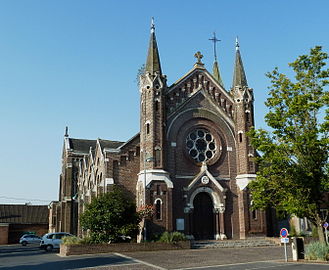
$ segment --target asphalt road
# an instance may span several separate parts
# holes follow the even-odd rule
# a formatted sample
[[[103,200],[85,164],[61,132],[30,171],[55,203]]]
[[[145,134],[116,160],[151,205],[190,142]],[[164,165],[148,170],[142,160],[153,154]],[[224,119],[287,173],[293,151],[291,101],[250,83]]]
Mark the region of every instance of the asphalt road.
[[[242,248],[207,249],[197,250],[185,250],[167,251],[126,253],[122,254],[116,253],[82,256],[59,257],[57,252],[47,252],[39,250],[38,246],[28,246],[24,247],[17,245],[0,246],[0,270],[59,270],[70,269],[93,270],[153,270],[157,269],[164,270],[185,270],[192,269],[199,270],[203,269],[208,270],[255,270],[259,269],[278,270],[320,270],[329,269],[329,264],[316,264],[288,262],[284,262],[282,247]],[[289,251],[289,258],[291,261],[291,255]]]

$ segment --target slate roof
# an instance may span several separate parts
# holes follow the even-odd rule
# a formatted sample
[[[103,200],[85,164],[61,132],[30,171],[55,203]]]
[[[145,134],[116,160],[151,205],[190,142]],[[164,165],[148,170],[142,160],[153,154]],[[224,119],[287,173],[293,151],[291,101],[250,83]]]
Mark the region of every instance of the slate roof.
[[[99,139],[100,144],[102,149],[107,148],[117,148],[124,144],[125,142],[114,141]]]
[[[86,153],[89,153],[90,147],[92,147],[92,149],[95,149],[96,145],[96,140],[77,139],[70,138],[69,137],[70,149],[71,149],[75,151]]]
[[[0,204],[0,223],[23,224],[48,224],[49,220],[48,219],[48,205],[16,205],[4,204]]]

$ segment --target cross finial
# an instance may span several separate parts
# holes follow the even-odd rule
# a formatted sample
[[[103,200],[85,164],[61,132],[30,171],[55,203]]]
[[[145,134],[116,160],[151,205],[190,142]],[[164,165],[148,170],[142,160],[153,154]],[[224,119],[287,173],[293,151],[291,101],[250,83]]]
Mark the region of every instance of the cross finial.
[[[154,33],[155,31],[154,17],[152,17],[151,20],[151,33]]]
[[[203,65],[203,62],[202,64],[201,60],[203,57],[203,56],[200,51],[199,51],[195,53],[194,57],[197,58],[197,63],[195,64],[199,64]]]
[[[236,38],[236,50],[239,50],[240,44],[239,46],[238,35]]]
[[[68,130],[68,126],[66,126],[65,129],[65,135],[63,136],[68,137],[69,137]]]
[[[217,33],[213,32],[213,37],[208,40],[211,40],[213,42],[214,46],[214,53],[215,61],[217,61],[216,47],[216,43],[220,41],[222,41],[216,38],[216,34]]]

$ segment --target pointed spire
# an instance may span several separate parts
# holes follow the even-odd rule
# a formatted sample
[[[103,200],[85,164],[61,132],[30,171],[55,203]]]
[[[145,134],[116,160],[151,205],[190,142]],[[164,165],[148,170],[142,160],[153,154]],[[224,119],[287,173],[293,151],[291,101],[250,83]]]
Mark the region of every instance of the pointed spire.
[[[65,133],[64,137],[69,137],[68,130],[68,126],[66,126],[65,129]]]
[[[219,65],[217,60],[216,43],[220,41],[220,40],[216,38],[216,34],[217,33],[213,32],[213,37],[208,40],[211,40],[213,42],[214,46],[214,58],[213,71],[213,75],[214,77],[223,88],[224,86],[223,81],[222,81],[220,73]]]
[[[241,56],[240,51],[240,47],[238,39],[238,36],[236,39],[236,54],[234,70],[233,83],[232,87],[241,86],[248,86],[246,77],[245,73]]]
[[[220,75],[220,72],[218,63],[215,59],[213,66],[213,76],[222,87],[224,88],[224,85]]]
[[[150,72],[151,74],[158,73],[161,75],[162,74],[161,70],[160,59],[157,44],[155,34],[155,28],[154,19],[152,16],[151,25],[151,33],[148,51],[147,62],[146,60],[145,70],[146,72]]]

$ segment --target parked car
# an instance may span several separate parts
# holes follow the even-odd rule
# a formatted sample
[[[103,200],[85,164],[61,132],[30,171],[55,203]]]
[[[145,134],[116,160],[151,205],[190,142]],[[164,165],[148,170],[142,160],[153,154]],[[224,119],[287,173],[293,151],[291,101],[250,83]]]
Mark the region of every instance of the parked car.
[[[57,232],[55,233],[48,233],[43,236],[40,243],[40,249],[43,249],[47,251],[51,251],[54,249],[59,249],[63,237],[68,236],[73,236],[72,234],[64,232]]]
[[[39,244],[41,241],[41,237],[38,236],[33,234],[25,234],[20,238],[19,243],[22,244],[24,246],[26,246],[28,244]]]

